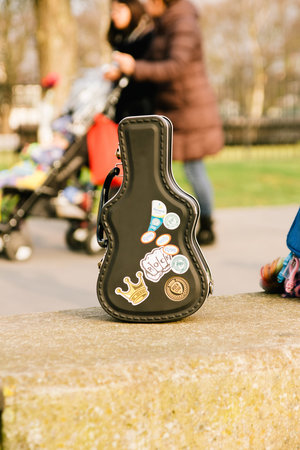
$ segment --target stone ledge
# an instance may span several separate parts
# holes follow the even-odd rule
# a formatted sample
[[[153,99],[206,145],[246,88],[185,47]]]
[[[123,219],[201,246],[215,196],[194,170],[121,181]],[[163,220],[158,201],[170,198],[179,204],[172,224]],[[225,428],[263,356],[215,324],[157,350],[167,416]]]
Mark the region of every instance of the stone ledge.
[[[210,297],[196,314],[179,322],[166,324],[125,324],[112,321],[99,307],[86,309],[5,317],[0,318],[0,383],[4,398],[2,421],[3,446],[5,450],[26,449],[142,449],[272,449],[300,449],[300,301],[261,293],[224,297]]]

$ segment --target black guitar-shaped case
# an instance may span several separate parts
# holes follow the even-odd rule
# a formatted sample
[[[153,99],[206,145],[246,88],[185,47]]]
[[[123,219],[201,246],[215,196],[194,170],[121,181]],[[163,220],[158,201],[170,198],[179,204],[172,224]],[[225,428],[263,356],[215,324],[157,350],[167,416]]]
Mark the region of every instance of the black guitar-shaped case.
[[[97,291],[99,302],[106,312],[119,320],[133,322],[167,322],[181,319],[192,314],[200,308],[212,289],[212,281],[210,271],[195,237],[195,229],[199,216],[199,206],[197,201],[178,186],[174,180],[171,167],[172,159],[172,124],[166,117],[154,116],[127,117],[121,121],[118,128],[120,153],[123,169],[123,183],[115,196],[104,202],[102,197],[99,208],[97,232],[99,245],[107,248],[104,258],[99,264],[99,274],[97,284]],[[118,168],[110,177],[118,173]]]

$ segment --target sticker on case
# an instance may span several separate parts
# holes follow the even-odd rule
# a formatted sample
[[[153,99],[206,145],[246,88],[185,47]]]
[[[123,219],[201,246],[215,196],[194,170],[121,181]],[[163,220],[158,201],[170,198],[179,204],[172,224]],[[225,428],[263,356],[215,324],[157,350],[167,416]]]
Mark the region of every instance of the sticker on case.
[[[123,282],[127,285],[128,289],[127,291],[124,291],[119,287],[114,290],[116,294],[121,296],[133,305],[135,306],[141,303],[146,300],[149,295],[149,292],[144,280],[142,272],[140,270],[135,274],[139,281],[134,284],[128,276],[124,277]]]
[[[163,249],[166,254],[173,256],[177,255],[179,253],[179,249],[178,246],[171,244],[169,245],[165,245]]]
[[[190,291],[190,287],[188,282],[183,277],[175,276],[173,277],[168,279],[165,284],[164,289],[166,295],[170,300],[175,301],[180,301],[185,300],[188,295]]]
[[[168,255],[163,251],[163,247],[155,248],[150,252],[146,254],[144,258],[140,261],[140,265],[144,273],[145,277],[149,280],[153,282],[158,282],[165,274],[171,270],[171,266],[172,256]]]
[[[189,262],[187,258],[183,255],[179,254],[173,257],[172,258],[171,267],[173,272],[174,272],[177,274],[182,274],[186,272],[189,268]]]
[[[161,201],[157,200],[153,200],[152,202],[151,215],[150,224],[148,230],[149,231],[156,231],[163,223],[163,219],[167,213],[167,209],[165,204]]]
[[[164,234],[160,236],[159,236],[156,241],[156,245],[160,247],[160,246],[164,246],[168,244],[169,243],[171,239],[171,235],[169,234]]]
[[[168,229],[173,230],[177,228],[180,224],[180,218],[177,213],[171,212],[167,214],[166,214],[163,220],[164,226]]]
[[[142,234],[141,239],[140,239],[143,244],[147,244],[151,242],[155,239],[156,235],[157,234],[153,231],[148,231]]]

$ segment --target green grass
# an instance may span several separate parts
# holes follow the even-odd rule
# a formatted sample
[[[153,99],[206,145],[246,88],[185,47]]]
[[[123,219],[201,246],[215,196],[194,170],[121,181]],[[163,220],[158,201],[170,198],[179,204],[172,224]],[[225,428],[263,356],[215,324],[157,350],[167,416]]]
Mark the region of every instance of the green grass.
[[[208,158],[205,160],[208,173],[213,185],[215,194],[215,207],[220,208],[246,206],[260,206],[289,204],[300,203],[300,146],[295,146],[294,151],[287,157],[286,148],[282,148],[280,153],[277,146],[274,153],[270,147],[265,152],[263,148],[255,148],[255,154],[249,154],[249,150],[245,149],[232,149],[224,150],[224,154],[214,158]],[[173,162],[173,170],[176,181],[183,189],[192,194],[192,190],[185,176],[182,164],[178,162]],[[266,153],[261,153],[259,156],[259,151]]]
[[[8,151],[0,151],[0,170],[2,170],[6,169],[16,163],[18,159],[18,155],[14,152]]]
[[[216,157],[205,159],[207,170],[213,185],[215,193],[215,207],[220,208],[246,206],[262,206],[300,203],[300,144],[291,146],[241,147],[232,147],[226,148]],[[185,176],[182,164],[174,161],[173,166],[174,175],[178,184],[186,191],[193,194],[191,187]],[[16,155],[4,152],[0,156],[0,171],[8,167],[15,162]]]

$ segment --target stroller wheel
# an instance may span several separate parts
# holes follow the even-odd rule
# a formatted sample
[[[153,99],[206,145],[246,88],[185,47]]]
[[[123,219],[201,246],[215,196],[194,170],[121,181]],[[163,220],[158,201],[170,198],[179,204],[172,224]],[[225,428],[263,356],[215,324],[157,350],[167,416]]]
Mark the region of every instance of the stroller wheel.
[[[96,230],[97,229],[93,228],[89,230],[88,234],[84,243],[84,248],[87,254],[94,255],[98,254],[102,252],[103,254],[105,251],[105,249],[101,248],[98,243],[97,240]]]
[[[79,234],[78,229],[80,232],[80,228],[78,228],[70,227],[67,231],[65,237],[65,241],[67,245],[70,250],[77,251],[82,250],[83,246],[83,240],[80,238],[82,237],[77,235]],[[79,237],[80,239],[77,238]]]
[[[4,253],[9,260],[18,261],[25,261],[29,259],[32,255],[33,251],[32,245],[28,237],[24,235],[21,231],[14,231],[4,236]]]

